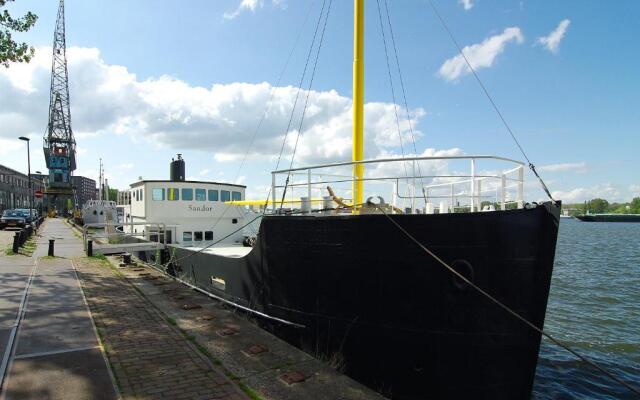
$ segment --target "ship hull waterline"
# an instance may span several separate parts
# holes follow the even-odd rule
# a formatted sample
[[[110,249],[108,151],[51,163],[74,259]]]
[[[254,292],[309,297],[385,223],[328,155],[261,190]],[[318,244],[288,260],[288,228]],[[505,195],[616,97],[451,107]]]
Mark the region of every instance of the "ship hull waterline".
[[[304,216],[264,216],[256,244],[247,256],[235,258],[195,252],[186,248],[170,247],[171,257],[179,262],[170,264],[169,271],[213,294],[277,318],[299,324],[302,328],[258,318],[261,326],[319,359],[327,360],[358,381],[394,399],[451,398],[530,399],[537,361],[541,335],[510,315],[453,275],[399,231],[385,216],[377,215]],[[502,211],[427,215],[392,215],[393,219],[432,251],[477,285],[539,327],[543,327],[555,253],[560,204],[544,203],[534,208]],[[155,261],[156,254],[138,254],[149,261]]]

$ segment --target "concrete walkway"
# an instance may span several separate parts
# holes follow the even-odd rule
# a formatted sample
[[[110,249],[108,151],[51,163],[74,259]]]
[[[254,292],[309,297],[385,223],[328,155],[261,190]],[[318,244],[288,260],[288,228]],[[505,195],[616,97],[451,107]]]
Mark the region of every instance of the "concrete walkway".
[[[102,399],[109,400],[118,398],[104,355],[99,345],[95,329],[70,257],[81,256],[83,251],[81,242],[62,219],[48,219],[41,228],[37,239],[38,247],[33,257],[12,256],[0,258],[0,340],[0,347],[7,368],[1,400],[24,399]],[[56,258],[39,258],[46,255],[50,237],[56,240]]]

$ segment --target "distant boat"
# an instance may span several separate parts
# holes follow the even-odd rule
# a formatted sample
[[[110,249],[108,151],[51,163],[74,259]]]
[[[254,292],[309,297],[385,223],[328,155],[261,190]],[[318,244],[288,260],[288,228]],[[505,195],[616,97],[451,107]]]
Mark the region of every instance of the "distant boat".
[[[560,218],[563,219],[570,219],[574,218],[574,217],[570,215],[560,214]]]
[[[587,222],[640,222],[640,214],[623,214],[605,213],[603,214],[590,214],[578,215],[575,217],[582,221]]]

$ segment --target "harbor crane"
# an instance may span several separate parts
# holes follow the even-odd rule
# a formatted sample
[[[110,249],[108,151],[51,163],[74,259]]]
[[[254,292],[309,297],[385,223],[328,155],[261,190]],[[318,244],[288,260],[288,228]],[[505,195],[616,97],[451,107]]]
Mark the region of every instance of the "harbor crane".
[[[76,144],[73,134],[71,124],[70,104],[66,50],[64,6],[64,0],[60,0],[56,22],[53,44],[53,57],[51,75],[49,113],[48,124],[44,137],[44,144],[43,149],[47,167],[49,171],[48,181],[45,187],[46,203],[50,212],[56,210],[65,214],[74,207],[74,190],[72,176],[76,166]]]

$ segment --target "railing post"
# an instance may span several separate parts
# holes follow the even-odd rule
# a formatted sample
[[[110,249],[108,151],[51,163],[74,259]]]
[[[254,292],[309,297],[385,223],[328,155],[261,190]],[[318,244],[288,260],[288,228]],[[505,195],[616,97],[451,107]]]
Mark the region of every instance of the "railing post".
[[[276,180],[275,173],[272,172],[272,186],[271,190],[272,204],[272,211],[275,215],[276,205],[276,192],[275,194],[276,186]]]
[[[455,196],[454,187],[454,183],[451,183],[450,188],[451,203],[450,206],[451,212],[455,212]]]
[[[311,175],[311,169],[308,169],[307,172],[307,177],[308,181],[307,184],[307,188],[309,203],[309,211],[311,211],[313,202],[312,201],[312,194]]]
[[[474,200],[475,193],[475,160],[473,157],[471,160],[471,175],[470,196],[470,211],[474,213],[475,199]]]
[[[477,191],[477,197],[478,211],[481,211],[482,209],[482,178],[478,179],[476,191]]]
[[[501,180],[501,208],[503,211],[506,210],[506,175],[502,173]]]
[[[520,209],[524,207],[524,166],[520,166],[519,170],[518,171],[518,190],[517,205]]]

